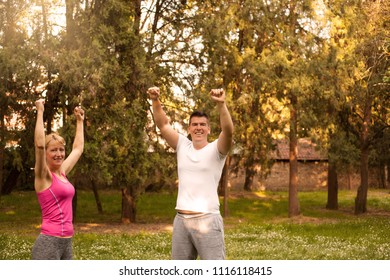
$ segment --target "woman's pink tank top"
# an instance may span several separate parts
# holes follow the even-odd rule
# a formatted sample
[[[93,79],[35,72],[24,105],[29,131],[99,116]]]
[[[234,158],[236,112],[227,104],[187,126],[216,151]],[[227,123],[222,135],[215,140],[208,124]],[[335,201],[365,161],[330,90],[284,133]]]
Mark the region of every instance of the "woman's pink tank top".
[[[62,237],[68,237],[73,236],[74,232],[72,220],[73,216],[72,211],[72,200],[75,193],[75,190],[72,184],[67,180],[66,182],[62,181],[52,172],[52,184],[48,189],[37,193],[38,200],[42,211],[42,220],[41,233],[46,235]]]

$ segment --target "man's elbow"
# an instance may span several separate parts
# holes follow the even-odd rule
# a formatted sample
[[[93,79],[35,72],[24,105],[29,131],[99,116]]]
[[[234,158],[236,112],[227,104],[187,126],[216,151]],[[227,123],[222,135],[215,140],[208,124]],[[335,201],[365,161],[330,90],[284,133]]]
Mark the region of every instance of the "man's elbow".
[[[230,128],[230,133],[231,137],[233,137],[234,131],[234,127],[233,124]]]
[[[224,129],[226,130],[223,130],[223,131],[226,136],[226,137],[231,138],[233,138],[234,130],[234,126],[229,126]]]

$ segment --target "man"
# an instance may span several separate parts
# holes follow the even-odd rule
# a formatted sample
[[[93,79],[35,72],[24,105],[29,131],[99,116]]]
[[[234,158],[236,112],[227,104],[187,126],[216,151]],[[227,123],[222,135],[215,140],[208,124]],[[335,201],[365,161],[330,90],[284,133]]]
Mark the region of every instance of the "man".
[[[160,91],[156,86],[148,89],[149,96],[152,101],[154,119],[163,137],[177,153],[179,186],[176,208],[177,212],[173,224],[172,247],[172,259],[185,260],[195,259],[199,256],[203,260],[216,260],[225,259],[225,251],[223,221],[219,209],[219,200],[217,190],[223,167],[228,153],[232,145],[233,131],[233,123],[225,101],[226,97],[224,89],[211,89],[210,94],[211,98],[215,101],[220,117],[221,132],[217,140],[209,143],[208,138],[210,127],[208,116],[204,112],[195,111],[190,117],[188,130],[191,140],[180,134],[172,128],[159,100]]]

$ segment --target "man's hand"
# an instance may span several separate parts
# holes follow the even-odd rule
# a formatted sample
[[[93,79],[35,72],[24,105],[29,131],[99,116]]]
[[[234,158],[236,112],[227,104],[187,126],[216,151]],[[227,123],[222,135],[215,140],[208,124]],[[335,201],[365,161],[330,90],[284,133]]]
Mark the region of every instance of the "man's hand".
[[[152,87],[148,89],[147,93],[149,94],[149,98],[153,100],[157,100],[159,97],[160,93],[160,89],[157,87]]]
[[[37,111],[42,111],[42,112],[44,111],[44,107],[45,99],[40,99],[35,102],[35,103]]]
[[[220,88],[222,89],[212,89],[210,92],[211,98],[215,101],[220,103],[224,103],[226,97],[224,89]]]

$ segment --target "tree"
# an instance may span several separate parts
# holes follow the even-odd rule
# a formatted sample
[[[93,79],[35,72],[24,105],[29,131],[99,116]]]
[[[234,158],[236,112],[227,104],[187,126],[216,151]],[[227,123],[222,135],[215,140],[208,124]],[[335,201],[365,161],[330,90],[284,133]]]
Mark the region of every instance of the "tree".
[[[310,71],[310,61],[316,58],[316,38],[311,31],[305,24],[306,20],[312,18],[312,13],[313,9],[310,1],[294,2],[290,2],[286,5],[282,1],[275,5],[277,13],[276,20],[275,37],[278,38],[267,50],[267,54],[266,63],[269,68],[267,73],[272,73],[275,82],[273,82],[275,95],[282,104],[289,108],[289,132],[288,136],[290,145],[290,164],[289,187],[289,217],[293,217],[300,214],[298,195],[298,137],[304,135],[305,131],[305,127],[301,123],[305,114],[310,113],[310,107],[303,106],[312,92],[313,76]]]
[[[389,126],[384,108],[388,107],[388,102],[385,95],[387,85],[383,81],[383,76],[389,63],[385,58],[383,46],[385,30],[384,26],[386,11],[390,8],[382,1],[377,2],[367,1],[327,1],[329,11],[333,14],[331,36],[329,44],[328,69],[324,69],[326,80],[332,81],[329,108],[331,108],[329,118],[329,134],[334,137],[330,140],[329,161],[339,167],[343,166],[348,170],[360,160],[361,182],[355,202],[355,214],[364,213],[366,208],[368,185],[368,174],[370,147],[378,142],[387,143],[381,139],[386,135],[382,132]]]
[[[36,42],[28,43],[28,39],[27,26],[23,24],[24,16],[30,4],[23,1],[3,1],[0,5],[0,102],[1,109],[0,114],[0,189],[2,194],[7,194],[11,192],[21,174],[25,175],[22,181],[25,182],[29,175],[31,156],[30,152],[31,144],[30,140],[31,135],[30,125],[33,118],[33,111],[28,109],[31,101],[31,95],[38,91],[38,86],[41,78],[38,64],[34,63],[38,60],[38,54],[33,45]],[[6,148],[9,144],[14,144],[10,148]]]
[[[356,88],[355,118],[357,126],[355,131],[359,133],[361,156],[361,181],[355,201],[355,213],[360,214],[366,212],[368,184],[368,167],[369,149],[373,142],[384,129],[388,129],[390,125],[389,122],[388,113],[383,114],[381,108],[389,108],[388,93],[389,84],[383,83],[384,74],[389,66],[389,62],[385,54],[386,50],[383,49],[386,29],[386,25],[384,18],[389,10],[389,3],[384,1],[374,2],[363,2],[363,7],[362,19],[365,24],[366,28],[359,33],[361,39],[356,53],[361,59],[362,67],[362,75],[357,79]]]
[[[95,1],[87,2],[83,7],[70,1],[67,6],[70,11],[67,15],[67,23],[71,23],[66,34],[73,37],[64,43],[72,42],[71,47],[65,48],[61,55],[59,80],[63,86],[62,94],[66,94],[69,103],[81,102],[87,109],[86,141],[85,154],[81,160],[80,172],[89,174],[89,180],[93,188],[98,203],[98,191],[99,185],[120,186],[123,195],[122,214],[121,221],[126,222],[136,222],[136,203],[139,196],[150,182],[150,174],[156,172],[155,156],[149,156],[147,137],[154,134],[147,124],[148,103],[145,94],[150,82],[163,83],[168,89],[177,79],[170,61],[176,59],[171,56],[178,42],[183,34],[180,30],[178,22],[183,15],[182,4],[170,1],[160,1],[152,2],[120,0],[110,1]],[[144,27],[147,23],[153,23],[151,30]],[[150,3],[157,6],[148,7]]]
[[[134,31],[133,21],[129,21],[136,13],[132,8],[130,1],[94,1],[83,8],[75,7],[78,17],[74,19],[73,25],[76,30],[71,33],[75,40],[77,47],[65,50],[64,54],[68,59],[63,61],[62,79],[73,99],[78,98],[87,109],[86,141],[85,154],[81,162],[81,172],[89,174],[89,181],[93,188],[98,207],[103,212],[102,206],[99,204],[98,185],[114,185],[126,190],[122,192],[124,196],[124,204],[121,218],[123,222],[135,222],[136,202],[138,195],[143,191],[148,172],[147,163],[147,147],[144,143],[146,136],[143,131],[146,123],[146,103],[143,98],[143,92],[145,80],[141,77],[147,77],[142,61],[144,56],[142,46]]]
[[[311,127],[310,132],[311,137],[327,152],[328,158],[328,199],[326,205],[327,209],[338,209],[338,169],[350,170],[356,161],[357,157],[356,149],[353,148],[351,134],[347,132],[345,118],[348,107],[343,106],[347,100],[353,85],[353,80],[350,76],[351,69],[355,68],[355,60],[350,54],[354,45],[352,40],[345,35],[348,33],[347,27],[352,19],[344,7],[344,3],[333,1],[322,7],[323,14],[325,14],[323,22],[320,26],[320,30],[326,30],[319,42],[318,46],[320,55],[318,57],[317,63],[312,65],[313,71],[316,78],[313,88],[313,98],[307,99],[311,104],[307,104],[312,110],[313,114],[309,114],[307,127]]]

